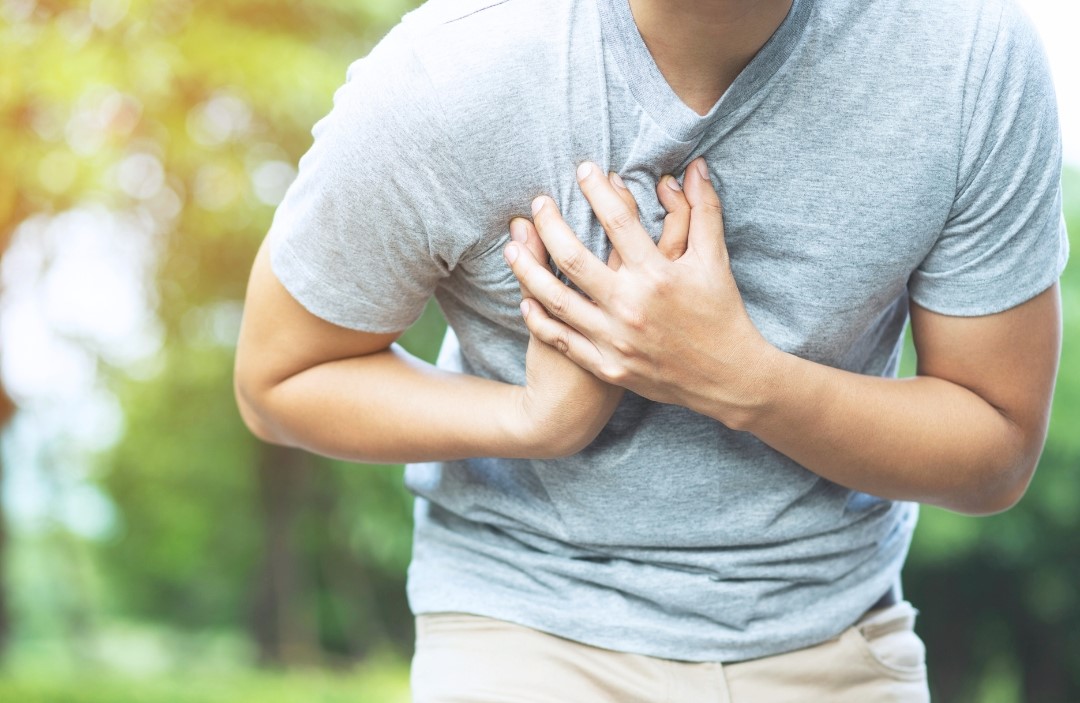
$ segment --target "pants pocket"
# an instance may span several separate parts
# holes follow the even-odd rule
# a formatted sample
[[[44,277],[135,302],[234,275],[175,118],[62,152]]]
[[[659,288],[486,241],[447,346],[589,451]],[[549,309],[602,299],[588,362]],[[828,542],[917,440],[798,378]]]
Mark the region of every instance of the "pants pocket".
[[[906,680],[917,680],[926,678],[925,645],[913,629],[917,612],[908,602],[903,601],[890,607],[868,613],[851,628],[845,634],[860,651],[868,664],[884,674]]]

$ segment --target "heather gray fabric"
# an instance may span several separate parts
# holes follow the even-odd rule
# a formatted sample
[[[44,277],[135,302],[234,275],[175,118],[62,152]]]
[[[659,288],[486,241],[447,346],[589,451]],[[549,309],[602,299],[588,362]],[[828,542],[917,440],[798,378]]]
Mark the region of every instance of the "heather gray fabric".
[[[1002,311],[1033,297],[1056,281],[1068,255],[1059,195],[1060,156],[1054,97],[1044,56],[1030,24],[1009,0],[798,0],[777,32],[709,113],[700,117],[677,98],[651,59],[625,0],[434,0],[412,13],[351,70],[274,220],[272,266],[286,287],[313,313],[342,326],[371,331],[399,331],[415,320],[433,293],[457,335],[444,346],[440,365],[520,384],[528,336],[518,312],[519,288],[502,257],[510,216],[526,213],[534,195],[551,194],[584,242],[601,257],[610,246],[575,182],[575,166],[586,158],[619,172],[637,197],[646,226],[658,237],[663,214],[652,190],[658,178],[705,154],[722,199],[734,274],[752,319],[772,344],[813,361],[865,374],[891,376],[896,371],[909,300],[946,315],[979,315]],[[557,461],[511,461],[494,458],[409,466],[405,481],[417,496],[414,551],[407,590],[415,613],[458,611],[508,620],[596,646],[680,660],[732,662],[801,648],[841,634],[897,580],[916,519],[916,506],[853,492],[820,478],[757,440],[690,411],[628,394],[597,441],[575,457]]]

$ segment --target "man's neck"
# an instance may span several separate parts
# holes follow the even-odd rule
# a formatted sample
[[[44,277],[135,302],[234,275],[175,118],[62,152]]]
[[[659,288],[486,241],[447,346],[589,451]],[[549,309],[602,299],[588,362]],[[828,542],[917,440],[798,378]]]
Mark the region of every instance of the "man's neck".
[[[628,0],[639,31],[663,76],[681,100],[698,114],[706,114],[785,19],[793,0]]]

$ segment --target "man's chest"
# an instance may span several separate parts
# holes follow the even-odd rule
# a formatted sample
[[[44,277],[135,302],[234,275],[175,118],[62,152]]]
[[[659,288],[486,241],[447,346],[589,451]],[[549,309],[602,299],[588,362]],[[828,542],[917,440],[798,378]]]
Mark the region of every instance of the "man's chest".
[[[735,277],[752,319],[773,345],[805,357],[841,366],[853,343],[866,335],[905,292],[908,278],[929,251],[943,226],[951,200],[947,173],[931,159],[904,157],[837,137],[828,144],[820,134],[811,141],[781,130],[770,138],[741,139],[737,134],[705,151],[724,209],[725,235]],[[518,285],[501,254],[509,233],[502,231],[491,234],[489,244],[455,271],[455,285],[483,316],[515,329],[520,326]],[[682,154],[642,154],[617,166],[636,198],[642,223],[657,240],[666,214],[654,192],[665,165],[682,158]],[[559,206],[567,223],[594,254],[606,261],[612,246],[573,179],[573,164],[567,162],[568,182],[536,185],[540,192],[560,193]],[[618,155],[598,155],[595,160],[615,165]]]

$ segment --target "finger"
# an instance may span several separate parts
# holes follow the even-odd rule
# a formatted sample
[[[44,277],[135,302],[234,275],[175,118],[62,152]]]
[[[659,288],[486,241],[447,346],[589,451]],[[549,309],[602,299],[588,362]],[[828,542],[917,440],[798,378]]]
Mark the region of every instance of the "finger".
[[[511,238],[526,245],[536,260],[542,262],[546,262],[549,257],[548,252],[533,223],[525,217],[516,217],[511,223]],[[522,234],[520,238],[515,237],[514,232],[515,225],[517,225],[518,231]]]
[[[619,251],[622,261],[629,266],[638,266],[656,257],[658,253],[655,244],[636,216],[616,190],[596,165],[589,162],[584,162],[580,165],[577,173],[580,187],[615,248]]]
[[[661,178],[656,188],[659,200],[667,212],[658,246],[659,250],[670,260],[674,261],[682,256],[687,249],[691,216],[691,207],[679,182],[672,176],[668,175]]]
[[[584,369],[596,374],[602,362],[602,357],[593,343],[585,336],[572,327],[549,315],[537,301],[532,299],[524,299],[520,307],[527,327],[536,338],[558,350]]]
[[[536,260],[528,248],[516,242],[512,242],[505,248],[505,256],[522,288],[531,292],[532,296],[553,315],[586,334],[602,329],[603,315],[596,305],[558,279],[547,267]],[[612,273],[603,267],[608,274]]]
[[[549,255],[532,222],[523,217],[516,217],[510,221],[510,236],[512,240],[525,246],[537,262],[548,263]],[[531,293],[522,285],[521,290],[523,297],[530,297]]]
[[[552,259],[561,271],[584,292],[594,300],[605,299],[613,283],[613,272],[587,248],[583,245],[574,232],[565,221],[553,200],[544,195],[535,199],[532,203],[535,229]]]
[[[617,193],[623,201],[631,210],[635,218],[640,219],[639,209],[635,198],[623,180],[616,172],[612,171],[608,175],[609,180]],[[614,270],[620,269],[622,265],[622,259],[617,250],[612,248],[609,254],[608,262],[608,267]]]
[[[709,177],[707,164],[703,157],[699,157],[687,167],[684,177],[683,188],[691,208],[691,217],[688,240],[688,249],[695,249],[703,253],[710,252],[718,255],[726,261],[727,253],[724,232],[721,203]]]
[[[618,173],[613,171],[608,173],[608,178],[616,193],[624,203],[631,211],[635,218],[640,219],[639,209],[634,196]]]

